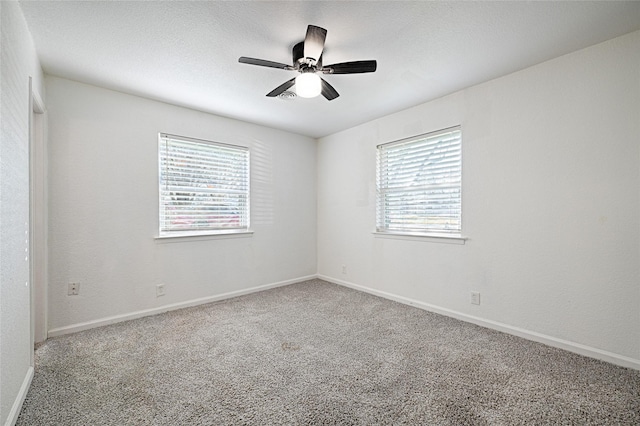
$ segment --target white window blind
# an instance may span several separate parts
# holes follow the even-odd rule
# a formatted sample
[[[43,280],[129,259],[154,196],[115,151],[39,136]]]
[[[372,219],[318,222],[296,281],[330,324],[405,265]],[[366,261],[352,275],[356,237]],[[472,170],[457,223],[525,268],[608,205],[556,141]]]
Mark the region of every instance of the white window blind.
[[[461,231],[461,127],[455,127],[378,146],[377,185],[377,232],[386,232],[414,234],[442,233],[458,235]]]
[[[181,232],[215,233],[248,230],[249,224],[249,152],[247,148],[165,134],[159,134],[159,163],[160,235],[169,235]]]

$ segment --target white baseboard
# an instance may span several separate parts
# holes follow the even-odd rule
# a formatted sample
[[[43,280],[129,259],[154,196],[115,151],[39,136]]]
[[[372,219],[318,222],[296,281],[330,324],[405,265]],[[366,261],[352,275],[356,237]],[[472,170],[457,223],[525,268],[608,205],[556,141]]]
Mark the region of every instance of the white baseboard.
[[[22,384],[6,420],[5,426],[14,426],[17,420],[21,410],[23,404],[28,392],[32,380],[34,375],[34,369],[31,365],[28,369]]]
[[[52,329],[48,331],[47,335],[49,338],[72,333],[121,322],[158,314],[170,311],[214,302],[274,288],[288,285],[312,279],[317,278],[317,275],[309,275],[289,280],[263,285],[241,290],[176,303],[139,311],[99,319],[90,321]]]
[[[53,337],[152,315],[188,307],[209,303],[269,289],[288,285],[316,278],[398,302],[481,326],[510,334],[589,357],[601,360],[625,367],[640,370],[640,360],[635,359],[584,345],[498,322],[477,317],[390,293],[373,289],[346,281],[320,274],[316,274],[279,282],[197,299],[100,319],[48,330],[48,337]]]
[[[323,275],[318,273],[318,278],[333,283],[412,306],[428,311],[455,318],[467,322],[506,333],[589,357],[612,363],[624,367],[640,370],[640,360],[635,359],[595,348],[546,335],[498,322],[477,317],[433,305],[382,291],[369,288],[360,285]]]

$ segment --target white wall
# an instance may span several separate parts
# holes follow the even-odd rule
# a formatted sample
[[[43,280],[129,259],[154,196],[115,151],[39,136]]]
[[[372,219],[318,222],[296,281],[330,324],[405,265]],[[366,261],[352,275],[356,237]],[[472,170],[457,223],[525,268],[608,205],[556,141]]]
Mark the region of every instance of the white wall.
[[[216,116],[66,80],[47,76],[49,127],[49,328],[59,333],[84,323],[180,303],[307,277],[316,273],[316,141],[310,138]],[[251,227],[255,232],[251,237],[218,239],[186,239],[156,240],[158,225],[158,177],[157,142],[158,132],[162,132],[247,146],[251,154]],[[80,282],[80,296],[66,296],[69,282]],[[165,283],[166,295],[156,299],[156,286]]]
[[[18,3],[1,1],[0,6],[0,123],[0,335],[0,424],[12,424],[25,395],[33,373],[30,363],[32,350],[31,335],[29,273],[29,264],[27,260],[29,208],[29,77],[33,77],[33,88],[44,97],[42,73],[31,38]]]
[[[411,301],[422,306],[547,341],[640,369],[640,31],[618,38],[321,139],[318,148],[318,271],[325,278]],[[460,124],[463,130],[463,234],[469,238],[465,245],[375,238],[375,145]],[[470,305],[470,291],[481,291],[481,306]]]

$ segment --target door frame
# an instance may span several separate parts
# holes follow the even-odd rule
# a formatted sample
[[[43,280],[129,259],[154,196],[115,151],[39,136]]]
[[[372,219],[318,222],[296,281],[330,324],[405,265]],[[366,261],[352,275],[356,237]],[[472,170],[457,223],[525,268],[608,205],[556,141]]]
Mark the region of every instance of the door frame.
[[[47,225],[48,219],[46,125],[46,110],[40,94],[33,88],[33,80],[30,76],[29,81],[29,243],[29,269],[31,324],[31,341],[33,345],[46,340],[48,327],[48,304]],[[31,357],[31,365],[34,366],[33,351]]]

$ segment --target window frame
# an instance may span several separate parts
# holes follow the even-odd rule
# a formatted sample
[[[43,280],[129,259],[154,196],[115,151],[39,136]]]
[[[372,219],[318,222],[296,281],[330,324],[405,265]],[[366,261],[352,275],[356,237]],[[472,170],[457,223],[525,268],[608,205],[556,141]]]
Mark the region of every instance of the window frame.
[[[463,164],[462,151],[463,138],[461,125],[457,125],[430,132],[376,145],[376,201],[375,236],[382,237],[439,242],[454,242],[463,244],[467,238],[463,236],[462,187]],[[383,178],[382,173],[383,163],[383,149],[388,149],[398,145],[409,146],[413,143],[417,144],[427,139],[433,139],[445,134],[459,131],[459,150],[457,154],[459,158],[459,193],[458,214],[457,218],[459,226],[453,228],[449,230],[430,226],[425,224],[424,229],[393,227],[387,226],[388,211],[385,207],[385,198],[390,191],[382,184]],[[403,188],[397,188],[395,192],[402,192]],[[405,192],[409,186],[403,187]],[[424,155],[429,153],[425,150]]]
[[[254,232],[250,228],[250,200],[251,194],[250,185],[251,181],[250,174],[251,163],[250,158],[250,151],[249,147],[189,137],[165,133],[158,133],[158,214],[157,239],[187,237],[224,237],[245,236]],[[163,151],[166,156],[167,140],[173,140],[182,143],[197,145],[206,145],[228,150],[233,150],[244,155],[244,165],[240,166],[243,168],[245,178],[243,184],[245,189],[246,199],[244,212],[246,217],[241,217],[240,223],[246,223],[246,226],[232,227],[211,227],[204,229],[195,227],[183,229],[170,229],[166,227],[163,230],[163,221],[162,217],[165,206],[163,202]]]

